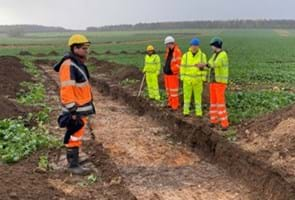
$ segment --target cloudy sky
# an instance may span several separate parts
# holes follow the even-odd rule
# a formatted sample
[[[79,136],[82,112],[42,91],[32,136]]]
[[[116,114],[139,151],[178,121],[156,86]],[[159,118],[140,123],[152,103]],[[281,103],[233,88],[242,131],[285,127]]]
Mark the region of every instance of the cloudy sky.
[[[61,26],[74,29],[83,29],[89,26],[99,26],[115,24],[134,24],[140,22],[180,21],[187,20],[207,20],[248,19],[295,19],[295,0],[115,0],[59,0],[0,0],[0,24],[35,24],[55,26]]]

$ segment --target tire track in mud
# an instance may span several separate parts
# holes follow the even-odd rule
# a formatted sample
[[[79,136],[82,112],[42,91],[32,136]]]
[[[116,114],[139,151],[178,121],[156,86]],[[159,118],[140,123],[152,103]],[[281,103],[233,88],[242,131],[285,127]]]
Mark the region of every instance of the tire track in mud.
[[[139,199],[147,200],[151,199],[172,200],[206,200],[210,199],[223,200],[239,199],[244,200],[261,199],[258,192],[252,190],[245,184],[227,174],[225,170],[218,166],[210,163],[200,154],[193,152],[179,144],[172,143],[167,136],[170,130],[149,116],[138,116],[124,103],[117,101],[94,90],[95,103],[97,110],[97,114],[95,118],[95,132],[97,140],[106,148],[111,158],[116,164],[130,191]],[[53,71],[47,73],[53,75]]]

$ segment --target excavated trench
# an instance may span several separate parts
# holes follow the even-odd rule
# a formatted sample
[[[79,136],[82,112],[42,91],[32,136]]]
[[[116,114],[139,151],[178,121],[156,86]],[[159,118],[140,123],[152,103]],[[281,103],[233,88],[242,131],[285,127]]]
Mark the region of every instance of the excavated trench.
[[[128,189],[139,199],[236,199],[294,199],[294,186],[262,160],[256,157],[254,153],[243,150],[238,144],[229,142],[215,130],[210,129],[207,125],[205,120],[189,119],[183,119],[179,113],[174,113],[142,97],[137,98],[134,90],[138,85],[127,87],[122,86],[120,78],[114,72],[120,72],[126,80],[131,73],[131,78],[138,79],[141,74],[132,69],[130,74],[123,70],[121,66],[113,63],[102,62],[95,63],[97,67],[92,80],[94,88],[94,95],[97,112],[95,120],[96,128],[95,134],[98,142],[103,144],[127,185]],[[52,76],[51,67],[43,63],[39,63],[42,68],[46,68],[48,76]]]

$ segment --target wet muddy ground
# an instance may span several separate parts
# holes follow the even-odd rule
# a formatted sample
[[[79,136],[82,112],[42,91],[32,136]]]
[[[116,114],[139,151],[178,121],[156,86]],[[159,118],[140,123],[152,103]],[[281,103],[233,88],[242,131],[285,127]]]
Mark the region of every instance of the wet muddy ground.
[[[135,98],[139,82],[124,86],[120,83],[127,78],[137,80],[141,79],[141,73],[137,70],[113,63],[104,62],[93,59],[96,69],[92,78],[93,90],[97,112],[95,120],[95,128],[96,141],[92,141],[89,135],[85,136],[86,141],[81,151],[89,158],[88,165],[94,169],[97,180],[94,184],[89,184],[87,178],[72,176],[64,172],[65,165],[64,150],[49,150],[45,152],[39,152],[15,165],[0,164],[0,199],[41,199],[74,199],[161,199],[165,200],[184,199],[260,199],[295,199],[294,195],[294,122],[293,107],[286,110],[279,111],[275,114],[250,121],[238,127],[239,133],[238,140],[234,143],[230,142],[217,130],[208,128],[207,119],[183,118],[181,113],[173,113],[161,105],[150,101],[143,97]],[[53,71],[48,61],[42,61],[37,64],[44,72],[49,100],[54,108],[50,128],[53,133],[62,138],[63,131],[56,126],[56,118],[59,112],[58,99],[57,74]],[[48,154],[53,168],[44,174],[36,170],[39,156],[44,153]],[[13,63],[5,64],[15,66],[19,63],[15,57]]]
[[[291,120],[294,115],[293,109],[287,108],[253,120],[236,127],[239,131],[238,136],[238,140],[235,142],[228,141],[219,131],[208,127],[208,119],[183,118],[180,112],[173,113],[165,108],[142,97],[136,99],[137,90],[139,87],[139,81],[129,86],[122,86],[120,76],[119,70],[125,74],[130,73],[129,79],[133,79],[138,80],[139,75],[127,66],[117,65],[113,63],[108,63],[104,61],[95,61],[96,68],[95,84],[100,91],[114,98],[127,104],[140,114],[152,116],[154,120],[159,121],[164,125],[170,129],[172,133],[165,132],[164,135],[170,135],[176,142],[180,142],[203,152],[209,153],[218,164],[224,168],[234,177],[238,177],[253,185],[270,199],[290,199],[294,198],[294,173],[293,166],[294,158],[292,151],[294,145],[293,140],[293,132]],[[258,141],[262,143],[268,143],[267,148],[262,148]],[[251,144],[249,140],[252,136],[252,150],[246,147]],[[289,133],[281,133],[277,130],[289,130]],[[279,128],[282,122],[289,129],[283,128]],[[245,135],[242,130],[246,131]]]
[[[82,153],[86,154],[90,161],[85,164],[90,166],[94,170],[92,177],[96,177],[96,181],[89,181],[87,177],[81,177],[73,176],[65,171],[66,166],[64,149],[46,149],[40,150],[19,162],[14,164],[5,164],[0,162],[0,199],[7,200],[13,199],[28,200],[38,200],[42,199],[47,200],[98,199],[104,200],[113,199],[117,200],[126,199],[136,199],[134,195],[127,188],[116,166],[107,153],[101,144],[95,141],[91,141],[87,134],[84,148]],[[16,117],[20,115],[24,115],[28,112],[34,112],[33,107],[25,107],[18,105],[15,101],[16,92],[19,90],[19,83],[23,81],[29,81],[33,79],[30,75],[24,72],[24,67],[16,57],[0,57],[0,75],[3,75],[1,79],[8,82],[2,81],[0,85],[6,89],[2,90],[1,97],[5,98],[9,102],[13,104],[0,104],[3,118]],[[56,119],[59,112],[58,89],[56,83],[46,74],[42,74],[48,95],[45,101],[54,108],[51,114],[50,132],[61,139],[64,131],[57,128]],[[49,168],[45,171],[38,168],[40,156],[47,156],[49,161]],[[9,76],[14,78],[9,80]]]
[[[95,134],[98,142],[102,144],[109,154],[111,159],[114,161],[119,171],[126,183],[129,190],[139,199],[222,199],[259,199],[260,195],[258,191],[254,191],[240,180],[232,178],[225,170],[209,162],[204,155],[196,153],[181,145],[176,144],[166,136],[171,130],[157,121],[147,115],[139,116],[127,105],[121,102],[118,102],[111,97],[105,96],[97,91],[93,91],[95,99],[97,112],[95,120]]]

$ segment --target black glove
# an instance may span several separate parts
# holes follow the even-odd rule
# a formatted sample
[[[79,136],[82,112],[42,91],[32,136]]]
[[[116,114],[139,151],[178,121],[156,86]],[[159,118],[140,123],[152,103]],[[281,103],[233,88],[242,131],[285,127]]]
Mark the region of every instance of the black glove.
[[[76,115],[77,106],[76,105],[72,106],[74,107],[68,108],[69,112],[73,115]]]

